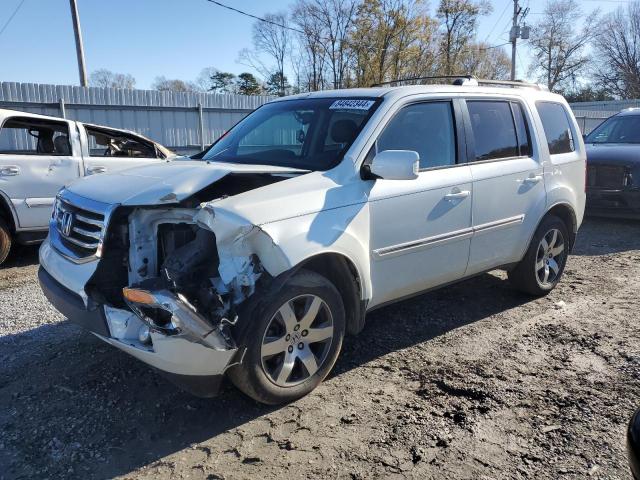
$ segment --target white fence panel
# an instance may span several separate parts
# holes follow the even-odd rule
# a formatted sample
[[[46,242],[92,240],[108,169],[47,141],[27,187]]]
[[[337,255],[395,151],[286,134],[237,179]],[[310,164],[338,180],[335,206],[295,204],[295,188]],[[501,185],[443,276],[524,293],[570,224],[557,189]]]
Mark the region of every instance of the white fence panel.
[[[8,82],[0,82],[0,107],[52,116],[59,116],[74,120],[136,131],[180,153],[195,153],[214,141],[227,130],[249,113],[272,98],[268,96],[218,95],[220,94],[163,92],[151,90],[138,90],[39,84]],[[201,121],[204,134],[201,139]]]

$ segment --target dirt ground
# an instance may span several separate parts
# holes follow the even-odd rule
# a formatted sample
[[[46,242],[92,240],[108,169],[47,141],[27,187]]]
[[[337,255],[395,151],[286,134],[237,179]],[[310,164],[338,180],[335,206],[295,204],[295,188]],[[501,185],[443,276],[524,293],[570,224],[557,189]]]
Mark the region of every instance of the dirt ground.
[[[180,391],[144,365],[68,323],[47,304],[35,283],[36,249],[21,249],[0,277],[0,478],[192,478],[197,479],[274,478],[439,478],[629,478],[625,452],[625,426],[634,409],[640,406],[640,222],[587,220],[559,287],[546,298],[533,300],[512,290],[503,273],[495,272],[370,313],[367,326],[360,336],[348,339],[332,375],[312,395],[282,408],[267,408],[250,401],[228,385],[217,399],[198,399]]]

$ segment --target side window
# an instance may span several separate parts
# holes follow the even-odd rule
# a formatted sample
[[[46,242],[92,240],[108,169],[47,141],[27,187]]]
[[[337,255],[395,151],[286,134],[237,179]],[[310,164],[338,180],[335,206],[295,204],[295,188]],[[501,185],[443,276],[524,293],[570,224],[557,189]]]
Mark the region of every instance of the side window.
[[[89,145],[89,155],[92,157],[109,157],[152,158],[159,158],[153,143],[145,142],[137,138],[119,132],[97,129],[90,127],[85,127],[87,133]]]
[[[414,104],[403,108],[397,113],[386,127],[376,142],[377,152],[388,150],[407,150],[416,151],[420,157],[420,169],[452,165],[456,163],[456,146],[453,113],[451,102],[444,101],[442,102],[429,102]]]
[[[564,107],[560,104],[551,102],[537,102],[536,106],[542,122],[550,154],[559,154],[573,152],[575,149],[573,137],[566,111]]]
[[[519,156],[519,148],[516,130],[510,102],[506,101],[479,101],[467,100],[467,104],[475,143],[475,161],[481,161],[494,159],[515,157]]]
[[[531,156],[532,152],[529,129],[521,103],[513,102],[511,104],[515,122],[518,141],[519,155],[522,156]]]
[[[30,118],[12,117],[5,122],[0,130],[0,154],[41,155],[53,155],[66,156],[71,155],[68,124],[64,122],[57,122]]]

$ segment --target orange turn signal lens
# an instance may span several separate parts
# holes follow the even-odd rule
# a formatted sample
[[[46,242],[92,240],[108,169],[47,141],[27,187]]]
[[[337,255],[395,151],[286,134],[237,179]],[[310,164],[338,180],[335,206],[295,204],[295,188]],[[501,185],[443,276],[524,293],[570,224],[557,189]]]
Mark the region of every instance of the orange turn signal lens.
[[[147,291],[138,289],[129,288],[125,287],[123,290],[123,294],[126,299],[134,303],[145,304],[149,305],[157,303],[155,298],[152,294]]]

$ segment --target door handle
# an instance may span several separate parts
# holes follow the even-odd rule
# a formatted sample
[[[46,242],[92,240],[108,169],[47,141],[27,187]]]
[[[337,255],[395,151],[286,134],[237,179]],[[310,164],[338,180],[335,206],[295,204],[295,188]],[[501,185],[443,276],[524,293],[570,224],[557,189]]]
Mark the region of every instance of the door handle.
[[[0,176],[15,176],[20,174],[20,167],[18,166],[10,165],[8,166],[0,166]]]
[[[543,176],[541,175],[537,175],[531,174],[522,181],[525,183],[530,184],[534,184],[540,182],[543,178]]]
[[[90,175],[94,174],[105,173],[107,170],[108,169],[104,166],[92,166],[87,168],[87,173]]]
[[[463,199],[469,196],[471,192],[469,191],[461,191],[457,190],[459,191],[452,191],[451,193],[444,195],[444,199],[448,201],[452,201],[456,200]]]

